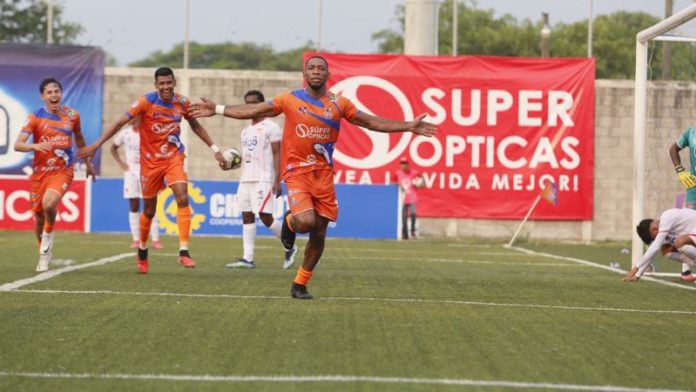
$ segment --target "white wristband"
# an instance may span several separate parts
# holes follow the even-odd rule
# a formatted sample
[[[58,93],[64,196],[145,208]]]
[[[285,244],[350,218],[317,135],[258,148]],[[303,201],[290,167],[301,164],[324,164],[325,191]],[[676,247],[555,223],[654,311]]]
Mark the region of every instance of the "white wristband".
[[[218,147],[214,144],[210,146],[210,148],[213,152],[214,153],[218,153],[220,151],[219,147]]]
[[[215,109],[215,113],[218,115],[224,115],[225,105],[216,105]]]

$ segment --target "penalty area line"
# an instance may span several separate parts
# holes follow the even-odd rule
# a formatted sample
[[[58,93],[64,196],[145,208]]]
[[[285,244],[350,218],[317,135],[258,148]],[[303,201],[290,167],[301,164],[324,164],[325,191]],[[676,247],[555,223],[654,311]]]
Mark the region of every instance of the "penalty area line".
[[[187,375],[165,374],[143,374],[103,373],[99,374],[81,373],[50,373],[28,372],[9,372],[0,370],[0,377],[12,377],[62,379],[105,379],[128,380],[163,381],[208,382],[225,382],[229,383],[240,382],[309,383],[369,383],[419,385],[448,385],[494,387],[525,389],[531,388],[557,390],[619,392],[682,392],[681,390],[669,389],[653,389],[606,385],[589,385],[542,383],[523,382],[500,380],[477,380],[467,379],[433,378],[384,377],[374,376],[334,375],[299,376],[251,375],[244,376],[228,375]]]
[[[124,253],[100,259],[93,262],[68,266],[64,268],[50,270],[39,274],[33,277],[19,280],[1,285],[0,286],[0,292],[5,292],[15,290],[21,287],[50,279],[56,276],[66,273],[78,270],[102,265],[121,260],[127,257],[133,257],[135,253]]]
[[[621,274],[627,274],[627,271],[621,269],[615,268],[590,261],[576,258],[563,256],[542,252],[538,252],[515,246],[504,246],[509,249],[514,249],[527,254],[552,258],[561,260],[570,261],[584,265],[602,269]],[[676,288],[690,290],[696,290],[696,286],[690,286],[642,275],[641,280],[648,281]]]

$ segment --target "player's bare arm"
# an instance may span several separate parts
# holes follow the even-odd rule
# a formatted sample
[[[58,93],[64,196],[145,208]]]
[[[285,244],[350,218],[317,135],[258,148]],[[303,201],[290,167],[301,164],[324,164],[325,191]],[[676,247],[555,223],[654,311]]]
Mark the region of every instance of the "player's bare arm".
[[[129,170],[129,168],[128,164],[124,162],[121,158],[119,153],[118,152],[119,146],[115,144],[111,144],[110,151],[112,156],[121,169],[125,172]]]
[[[96,181],[96,171],[91,161],[91,157],[85,157],[84,160],[85,161],[87,178],[92,177],[92,182]],[[86,144],[83,133],[79,130],[74,130],[75,143],[78,148],[84,148]]]
[[[206,129],[194,118],[188,120],[193,132],[209,147],[213,146],[214,144]],[[221,151],[217,150],[214,154],[215,158],[218,162],[221,168],[225,165],[225,160]]]
[[[201,98],[203,102],[197,102],[190,105],[189,114],[192,118],[209,117],[218,114],[222,114],[224,116],[239,119],[251,119],[257,117],[273,117],[277,115],[273,110],[272,106],[265,102],[254,104],[224,105],[224,109],[220,108],[216,113],[217,106],[221,106],[205,98]]]
[[[88,146],[83,147],[79,148],[76,157],[81,158],[93,157],[98,149],[108,140],[112,137],[127,123],[132,119],[127,115],[125,114],[120,117],[113,123],[109,125],[102,135],[93,143]]]
[[[28,139],[30,135],[26,133],[22,132],[18,135],[14,145],[14,150],[20,152],[29,152],[33,151],[40,152],[48,152],[52,150],[50,142],[34,143],[27,143]]]
[[[428,137],[434,136],[437,132],[437,127],[422,120],[427,116],[423,113],[412,121],[396,121],[380,117],[370,115],[360,111],[355,118],[350,122],[354,124],[374,131],[387,133],[394,132],[411,132]]]
[[[676,142],[670,147],[669,151],[670,157],[675,167],[679,166],[683,166],[682,165],[681,159],[679,153],[681,149]]]

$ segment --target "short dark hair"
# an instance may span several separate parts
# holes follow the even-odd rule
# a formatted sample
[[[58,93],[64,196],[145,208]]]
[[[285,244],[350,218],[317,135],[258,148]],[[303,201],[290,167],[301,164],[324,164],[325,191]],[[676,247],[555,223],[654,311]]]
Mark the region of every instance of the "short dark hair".
[[[45,87],[49,84],[53,83],[57,84],[60,90],[63,91],[62,85],[59,81],[54,78],[47,78],[43,80],[42,80],[39,87],[39,92],[42,94],[44,91]]]
[[[653,239],[650,233],[650,227],[654,219],[643,219],[636,227],[637,233],[641,239],[646,245],[650,245],[653,241]]]
[[[258,90],[248,90],[244,96],[245,101],[247,97],[252,95],[257,97],[258,98],[260,102],[264,102],[265,100],[264,96],[262,92]]]
[[[163,76],[170,76],[174,77],[174,73],[172,69],[168,67],[159,67],[155,72],[154,76],[156,81],[158,77]]]
[[[304,68],[305,70],[309,61],[316,58],[322,60],[325,64],[327,69],[327,71],[329,67],[328,62],[325,58],[319,55],[313,55],[307,59],[304,65]]]

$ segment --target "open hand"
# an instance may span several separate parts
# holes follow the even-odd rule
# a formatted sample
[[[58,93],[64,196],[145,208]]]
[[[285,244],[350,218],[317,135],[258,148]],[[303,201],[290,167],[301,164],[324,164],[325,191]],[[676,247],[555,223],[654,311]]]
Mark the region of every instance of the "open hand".
[[[208,99],[201,97],[202,102],[197,102],[190,105],[188,114],[193,118],[208,117],[215,115],[215,110],[216,104]]]

